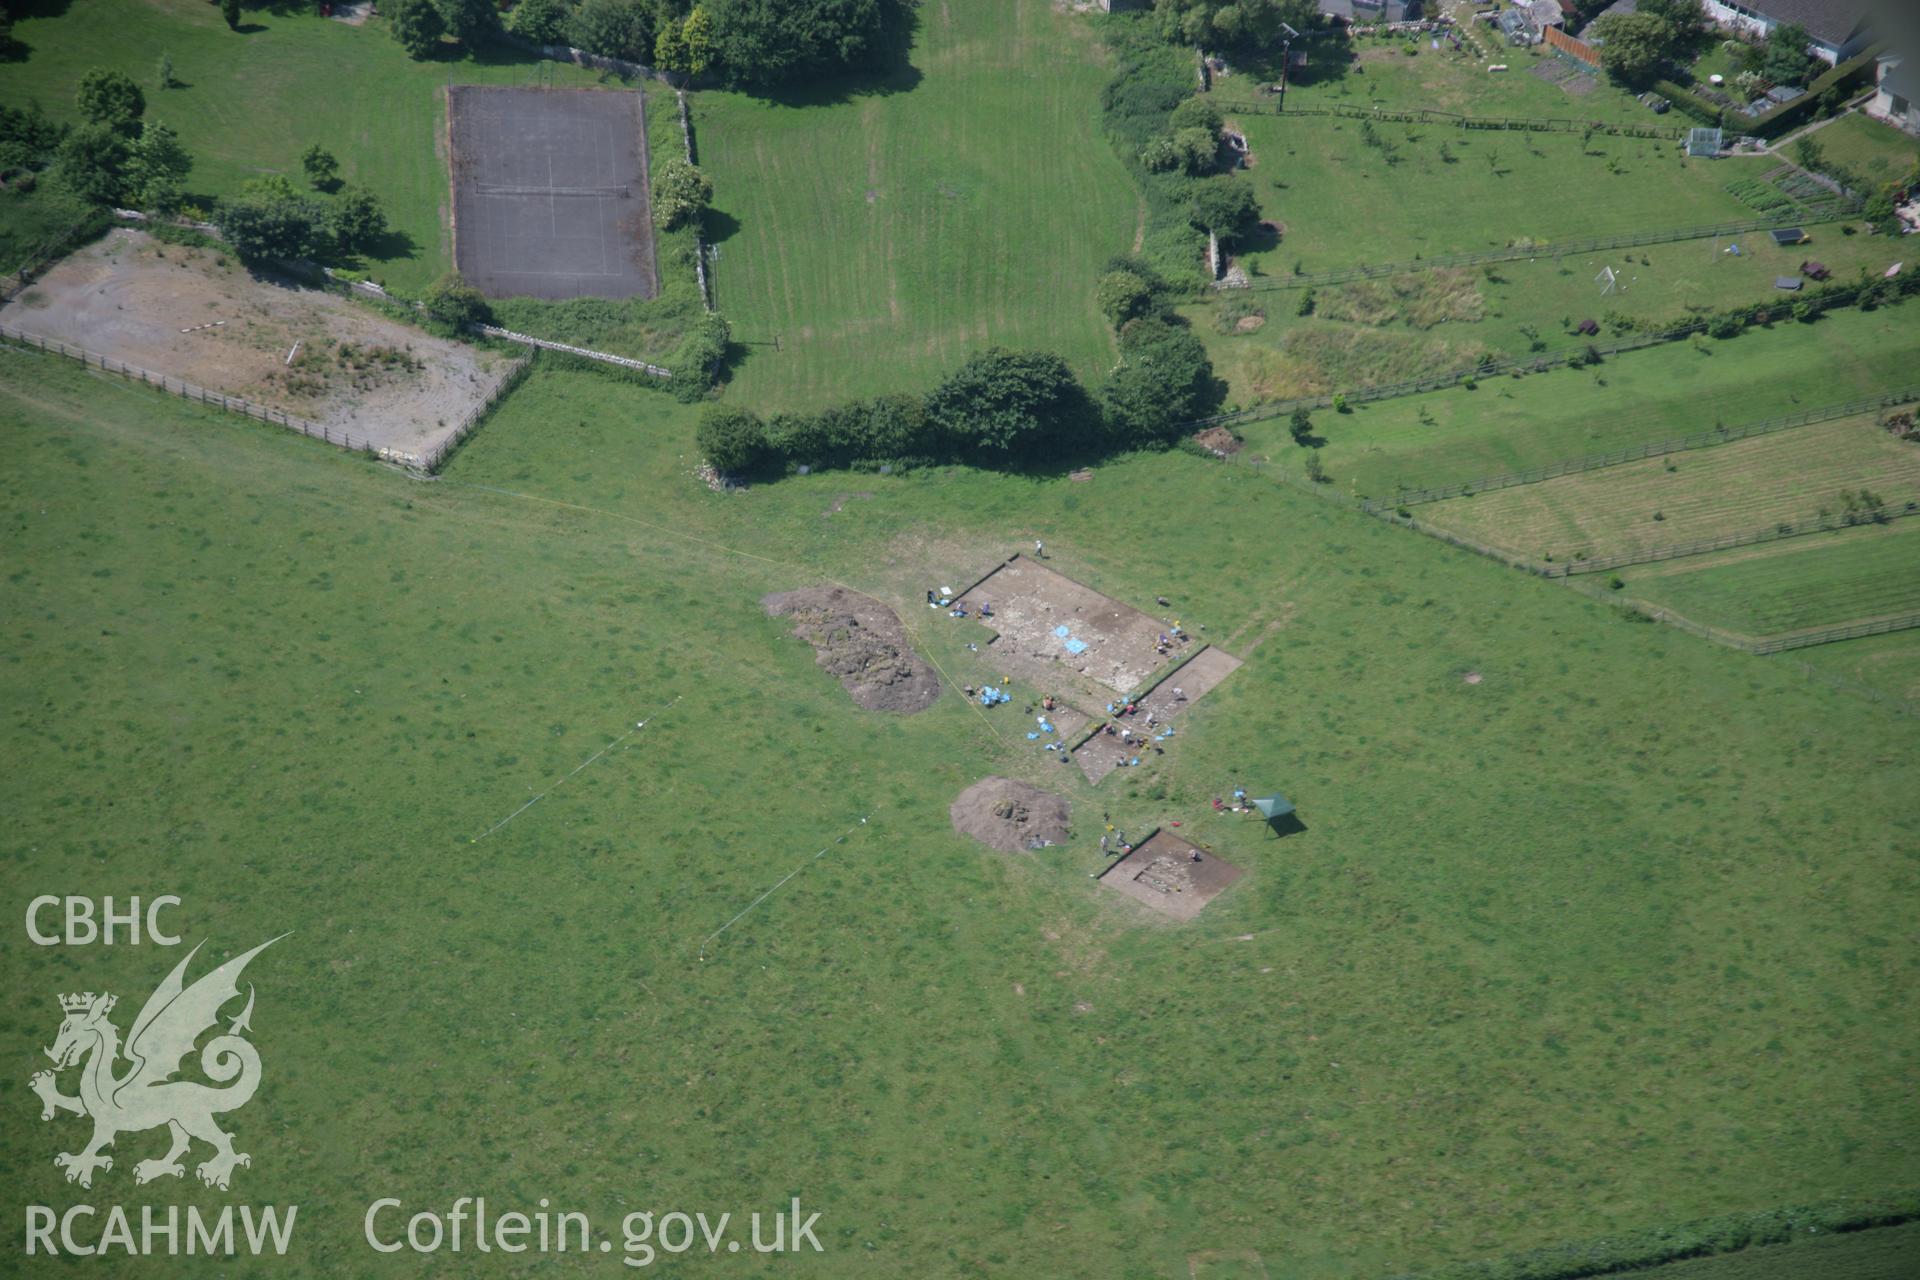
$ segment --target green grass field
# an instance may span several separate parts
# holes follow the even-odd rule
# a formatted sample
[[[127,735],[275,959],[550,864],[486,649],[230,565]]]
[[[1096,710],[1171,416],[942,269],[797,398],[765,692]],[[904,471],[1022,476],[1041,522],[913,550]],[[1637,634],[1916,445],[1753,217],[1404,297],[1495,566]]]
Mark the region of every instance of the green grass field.
[[[51,1157],[80,1141],[80,1120],[45,1124],[23,1088],[0,1114],[0,1166],[11,1202],[302,1206],[284,1277],[613,1274],[614,1257],[374,1254],[361,1233],[377,1197],[444,1213],[459,1195],[588,1212],[604,1237],[626,1212],[819,1210],[822,1255],[659,1259],[658,1271],[732,1277],[1356,1280],[1742,1211],[1913,1188],[1914,918],[1920,765],[1912,718],[1808,678],[1794,656],[1757,659],[1184,451],[1102,460],[1084,478],[952,468],[809,475],[717,493],[700,480],[692,408],[618,378],[544,358],[432,480],[51,358],[0,346],[1,883],[16,906],[38,893],[181,896],[170,922],[211,961],[291,930],[248,971],[265,1084],[227,1123],[252,1158],[229,1192],[131,1181],[159,1135],[127,1135],[91,1191],[66,1184]],[[922,5],[912,76],[795,102],[702,91],[695,112],[701,160],[716,182],[719,303],[746,349],[724,396],[763,412],[927,385],[988,343],[1048,348],[1095,375],[1113,356],[1092,292],[1103,259],[1133,244],[1143,207],[1097,125],[1103,67],[1092,21],[1030,0]],[[70,110],[67,85],[93,64],[146,74],[163,48],[189,87],[150,96],[202,159],[192,185],[221,193],[320,140],[388,201],[414,248],[381,268],[401,288],[443,269],[438,89],[448,75],[524,82],[525,64],[408,64],[385,32],[261,9],[234,35],[206,4],[77,0],[60,16],[22,20],[0,97]],[[991,711],[957,694],[904,719],[861,711],[759,600],[782,589],[840,582],[888,603],[949,686],[1002,680],[980,630],[920,604],[930,586],[967,582],[1039,538],[1060,571],[1144,609],[1166,608],[1246,664],[1184,715],[1165,753],[1094,786],[1024,735],[1033,686]],[[1344,491],[1445,482],[1824,404],[1913,380],[1913,304],[1314,417],[1327,469]],[[1731,196],[1678,164],[1593,180],[1584,211],[1524,136],[1488,194],[1410,159],[1405,205],[1330,160],[1292,186],[1346,228],[1376,218],[1382,243],[1454,238],[1529,216],[1666,217]],[[1760,624],[1910,599],[1917,519],[1752,553],[1631,573],[1628,594]],[[65,990],[114,991],[128,1021],[178,952],[34,946],[0,929],[0,1035],[19,1082],[45,1063]],[[1188,925],[1170,925],[1095,881],[1104,826],[1172,824],[1247,874]],[[1070,842],[1010,857],[953,832],[951,799],[989,773],[1053,788],[1075,805]],[[1522,111],[1566,92],[1520,71],[1501,81],[1394,52],[1387,93]],[[1920,688],[1914,632],[1803,655],[1881,688]],[[1284,839],[1211,806],[1236,786],[1287,793],[1305,828]],[[1248,451],[1294,471],[1303,455],[1277,420],[1248,428]],[[1794,1245],[1881,1280],[1900,1237],[1882,1232],[1844,1257]],[[141,1276],[205,1276],[200,1258],[152,1257]],[[1753,454],[1679,454],[1679,476]],[[1601,85],[1591,110],[1645,111]]]
[[[1909,630],[1794,651],[1792,658],[1805,662],[1846,682],[1856,682],[1920,707],[1920,630]]]
[[[1870,311],[1840,311],[1807,326],[1787,321],[1725,341],[1681,342],[1615,356],[1598,367],[1485,380],[1474,390],[1459,388],[1358,406],[1345,415],[1324,410],[1312,416],[1325,470],[1341,488],[1367,495],[1389,496],[1397,487],[1416,488],[1464,481],[1627,446],[1773,417],[1912,384],[1913,371],[1912,305]],[[1304,467],[1305,452],[1290,442],[1284,418],[1245,427],[1249,447],[1290,472]]]
[[[928,387],[978,349],[995,344],[1056,350],[1088,378],[1105,370],[1114,356],[1107,327],[1091,298],[1105,258],[1130,249],[1141,214],[1119,162],[1098,129],[1097,94],[1109,73],[1092,30],[1044,5],[966,4],[922,7],[912,90],[790,105],[735,94],[703,93],[697,98],[696,127],[701,162],[714,179],[723,229],[716,232],[718,304],[749,348],[729,393],[759,408],[812,407],[857,395]]]
[[[1622,571],[1628,593],[1703,623],[1752,635],[1769,635],[1920,611],[1920,573],[1915,573],[1915,556],[1920,553],[1920,530],[1911,519],[1890,524],[1752,548]]]
[[[1920,140],[1856,111],[1834,121],[1812,135],[1830,160],[1876,184],[1892,181],[1912,172],[1920,159]]]
[[[1811,244],[1781,247],[1764,235],[1657,245],[1634,250],[1515,261],[1442,273],[1318,288],[1314,316],[1299,316],[1300,290],[1235,292],[1184,309],[1241,403],[1282,399],[1404,379],[1470,366],[1483,355],[1520,358],[1535,349],[1561,350],[1584,341],[1574,329],[1585,318],[1597,322],[1605,341],[1633,324],[1664,328],[1746,304],[1791,306],[1791,296],[1774,287],[1779,276],[1799,276],[1801,263],[1820,260],[1838,280],[1851,281],[1863,270],[1879,273],[1902,256],[1884,237],[1843,234],[1837,225],[1813,225]],[[1402,306],[1375,323],[1340,322],[1332,317],[1372,313],[1377,299],[1391,302],[1394,291],[1431,292],[1441,280],[1463,298],[1446,319],[1416,322]],[[1221,334],[1213,318],[1222,308],[1259,307],[1266,320],[1252,333]],[[1610,290],[1599,273],[1610,266],[1616,275]],[[1731,242],[1742,250],[1738,257],[1725,252]]]
[[[1373,1275],[1670,1219],[1882,1189],[1911,1177],[1901,1062],[1917,1047],[1899,1008],[1915,825],[1909,727],[1775,665],[1745,660],[1485,562],[1183,454],[1102,465],[1089,486],[959,471],[818,477],[717,496],[694,480],[688,415],[663,398],[585,373],[537,373],[431,485],[41,357],[0,355],[0,427],[6,439],[9,883],[184,895],[183,924],[224,949],[295,929],[260,968],[256,1035],[275,1074],[241,1130],[255,1154],[246,1196],[305,1205],[291,1274],[403,1274],[359,1245],[360,1211],[379,1194],[442,1205],[455,1188],[581,1206],[603,1219],[640,1204],[747,1208],[798,1193],[823,1209],[824,1258],[793,1261],[794,1274],[1169,1276],[1204,1251],[1256,1250],[1270,1275]],[[764,591],[837,578],[892,601],[956,682],[989,674],[955,625],[912,609],[926,583],[963,577],[1038,535],[1065,571],[1144,604],[1158,591],[1250,661],[1196,710],[1165,761],[1092,792],[999,720],[953,698],[908,721],[862,714],[755,603]],[[1132,827],[1176,818],[1251,875],[1187,929],[1147,924],[1088,879],[1100,812]],[[948,831],[947,800],[987,771],[1039,778],[1075,799],[1078,840],[1030,859],[988,854]],[[153,983],[150,949],[70,954],[6,933],[0,959],[15,991]],[[65,1203],[46,1129],[20,1106],[0,1120],[0,1151],[22,1196]],[[1287,789],[1308,830],[1283,842],[1208,814],[1208,798],[1236,782]],[[696,959],[702,939],[867,812],[873,819]],[[469,841],[644,717],[649,727],[479,845]],[[9,1012],[9,1035],[40,1045],[57,1013],[49,1000]]]
[[[78,120],[72,92],[80,76],[96,66],[123,71],[143,84],[149,116],[173,126],[196,161],[186,189],[207,197],[233,196],[247,180],[270,172],[300,177],[299,156],[308,145],[323,144],[340,159],[343,180],[364,185],[381,197],[396,236],[368,263],[370,274],[402,292],[417,291],[452,265],[447,235],[448,181],[443,145],[446,83],[531,84],[536,73],[561,85],[592,84],[592,73],[495,47],[481,56],[413,63],[377,19],[359,27],[319,17],[310,5],[249,8],[239,33],[228,30],[217,7],[191,0],[76,0],[56,15],[19,19],[12,30],[31,50],[25,62],[8,63],[0,80],[0,101],[17,107],[36,100],[57,120]],[[182,87],[161,91],[154,83],[160,53],[169,54]]]
[[[1696,161],[1681,156],[1676,143],[1599,135],[1586,142],[1580,134],[1465,131],[1447,125],[1373,125],[1380,140],[1396,149],[1392,156],[1363,142],[1362,121],[1319,117],[1232,116],[1243,127],[1253,151],[1251,177],[1264,215],[1286,228],[1277,245],[1244,253],[1239,258],[1252,276],[1278,276],[1496,248],[1527,238],[1539,243],[1707,225],[1752,218],[1753,210],[1725,189],[1728,184],[1779,167],[1770,156]]]
[[[1420,518],[1437,526],[1525,556],[1566,560],[1578,555],[1602,556],[1755,531],[1783,522],[1801,523],[1824,511],[1839,515],[1847,508],[1843,495],[1867,487],[1893,510],[1920,499],[1920,447],[1892,438],[1880,425],[1881,414],[1867,414],[1681,454],[1660,457],[1425,506]]]
[[[1426,109],[1470,115],[1568,119],[1616,124],[1668,125],[1678,123],[1672,115],[1659,116],[1600,76],[1570,82],[1584,91],[1576,94],[1532,72],[1555,62],[1547,52],[1496,45],[1497,35],[1475,26],[1478,42],[1470,40],[1463,55],[1407,38],[1361,38],[1351,44],[1351,58],[1340,58],[1337,46],[1315,48],[1313,65],[1288,89],[1288,103],[1300,107],[1338,105],[1400,110]],[[1251,75],[1219,80],[1218,92],[1246,100],[1256,100]],[[1489,62],[1505,62],[1509,72],[1488,73]]]

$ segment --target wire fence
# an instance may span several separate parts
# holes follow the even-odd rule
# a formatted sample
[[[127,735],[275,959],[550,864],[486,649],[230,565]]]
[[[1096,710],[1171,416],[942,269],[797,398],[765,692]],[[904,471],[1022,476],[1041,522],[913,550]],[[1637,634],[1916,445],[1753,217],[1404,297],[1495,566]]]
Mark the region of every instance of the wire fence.
[[[1731,427],[1721,427],[1623,449],[1564,460],[1521,471],[1511,472],[1445,485],[1399,491],[1393,499],[1369,499],[1365,505],[1370,512],[1386,507],[1407,507],[1537,483],[1569,475],[1770,434],[1920,400],[1920,384],[1874,397],[1870,397]]]
[[[1858,695],[1880,704],[1901,715],[1920,715],[1920,703],[1885,691],[1863,681],[1799,660],[1790,661],[1807,678],[1835,689]]]
[[[1472,367],[1458,368],[1400,382],[1362,386],[1339,392],[1266,402],[1188,422],[1190,432],[1217,425],[1243,425],[1287,415],[1298,409],[1314,410],[1377,401],[1455,387],[1480,379],[1518,372],[1544,372],[1554,368],[1673,342],[1708,332],[1718,317],[1695,321],[1666,330],[1568,346],[1555,351],[1492,359]],[[1832,308],[1856,305],[1864,291],[1886,287],[1888,301],[1920,290],[1920,272],[1905,272],[1894,278],[1833,287],[1809,296],[1797,296],[1793,302],[1756,305],[1725,314],[1738,317],[1740,324],[1766,324],[1803,304],[1808,319]]]
[[[418,470],[430,473],[437,472],[451,454],[480,424],[498,402],[524,379],[534,357],[530,355],[516,360],[488,391],[482,401],[468,411],[450,434],[443,437],[422,456],[414,458],[407,464]]]
[[[1605,571],[1633,565],[1659,562],[1824,532],[1833,532],[1920,515],[1920,501],[1910,500],[1896,507],[1868,509],[1823,514],[1793,522],[1781,522],[1768,527],[1714,538],[1631,551],[1548,566],[1540,570],[1548,577],[1561,577]]]
[[[433,471],[491,408],[494,403],[522,377],[529,359],[523,358],[508,368],[487,392],[482,402],[470,410],[448,436],[442,438],[423,456],[383,446],[364,435],[356,437],[348,431],[134,365],[82,347],[77,347],[0,323],[0,339],[30,350],[62,356],[178,397],[262,421],[347,450],[366,451],[382,459],[422,471]]]
[[[1920,627],[1920,611],[1907,614],[1870,621],[1763,639],[1754,642],[1751,651],[1758,654],[1770,654],[1847,640],[1897,632]]]
[[[1565,241],[1519,242],[1505,247],[1443,255],[1377,265],[1362,264],[1325,271],[1249,279],[1246,283],[1214,282],[1215,290],[1277,291],[1383,278],[1426,271],[1544,258],[1557,262],[1568,256],[1692,240],[1719,238],[1842,220],[1856,214],[1861,206],[1854,201],[1835,198],[1781,213],[1717,224],[1627,233]]]
[[[1920,613],[1799,632],[1789,635],[1758,638],[1704,624],[1645,602],[1614,598],[1610,587],[1575,576],[1587,570],[1565,565],[1543,565],[1509,551],[1377,506],[1328,484],[1297,476],[1262,461],[1231,454],[1222,461],[1247,466],[1275,482],[1308,493],[1320,499],[1474,553],[1537,577],[1555,580],[1600,602],[1743,652],[1763,655],[1920,627]],[[1904,700],[1868,686],[1834,677],[1802,664],[1810,678],[1824,679],[1838,687],[1856,686],[1858,691],[1908,714],[1920,709]],[[1854,516],[1816,527],[1803,523],[1796,531],[1809,533],[1879,522],[1875,516]],[[1920,513],[1920,503],[1907,503],[1902,510],[1883,514],[1885,519]],[[1774,532],[1738,536],[1753,542],[1794,535]],[[1722,539],[1713,541],[1732,546],[1746,543]],[[1698,545],[1698,551],[1723,548]]]
[[[1250,100],[1218,101],[1221,110],[1271,116],[1335,117],[1394,123],[1445,125],[1467,130],[1574,133],[1597,136],[1620,136],[1666,141],[1685,141],[1691,130],[1687,127],[1658,125],[1616,124],[1571,118],[1475,116],[1429,109],[1400,110],[1333,105],[1284,108],[1277,104]]]

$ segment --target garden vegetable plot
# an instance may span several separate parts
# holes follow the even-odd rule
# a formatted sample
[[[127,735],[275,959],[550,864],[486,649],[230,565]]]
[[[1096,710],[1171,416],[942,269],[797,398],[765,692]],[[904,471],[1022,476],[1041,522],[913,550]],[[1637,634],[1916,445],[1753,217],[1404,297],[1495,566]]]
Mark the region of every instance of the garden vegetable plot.
[[[448,88],[456,263],[460,272],[487,295],[548,298],[655,296],[657,281],[649,203],[643,96],[624,91],[513,89],[456,85]]]

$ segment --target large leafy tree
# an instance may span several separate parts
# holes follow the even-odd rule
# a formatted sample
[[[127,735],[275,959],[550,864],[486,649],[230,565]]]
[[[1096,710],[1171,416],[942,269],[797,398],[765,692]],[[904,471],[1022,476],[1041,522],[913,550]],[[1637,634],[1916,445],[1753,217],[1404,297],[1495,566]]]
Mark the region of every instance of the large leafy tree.
[[[368,250],[387,230],[386,214],[377,197],[365,188],[350,186],[342,191],[329,210],[329,226],[342,248],[351,252]]]
[[[827,75],[880,65],[903,45],[912,23],[913,0],[706,0],[702,7],[711,21],[713,58],[737,82],[766,85],[788,81],[803,75]]]
[[[1096,288],[1096,304],[1112,325],[1118,327],[1135,318],[1152,313],[1159,307],[1154,289],[1149,282],[1134,272],[1123,270],[1114,270],[1102,277]]]
[[[76,104],[81,114],[89,123],[109,127],[128,137],[136,136],[145,105],[144,96],[137,83],[121,72],[95,68],[82,75],[76,94]]]
[[[59,146],[54,167],[55,178],[77,197],[95,204],[112,204],[122,199],[126,184],[126,170],[131,150],[130,144],[120,132],[106,125],[88,124],[73,129]]]
[[[1203,344],[1186,328],[1155,315],[1129,321],[1120,332],[1121,360],[1099,391],[1117,444],[1140,447],[1171,443],[1187,431],[1189,422],[1214,410],[1221,395]]]
[[[1636,6],[1636,12],[1657,18],[1667,26],[1673,39],[1677,41],[1688,37],[1703,25],[1705,18],[1701,0],[1639,0]]]
[[[67,129],[50,120],[35,102],[25,109],[0,106],[0,179],[20,171],[37,169],[46,163],[66,135]]]
[[[681,33],[683,55],[685,59],[685,70],[692,75],[703,75],[712,65],[714,57],[714,27],[712,19],[703,7],[696,5],[685,19]]]
[[[495,0],[438,0],[438,5],[448,34],[471,48],[499,30],[500,22]]]
[[[1814,59],[1807,51],[1810,40],[1804,27],[1790,23],[1777,26],[1769,36],[1761,69],[1763,76],[1777,84],[1790,85],[1805,85]]]
[[[1168,123],[1169,129],[1199,128],[1218,138],[1224,123],[1223,116],[1215,103],[1207,97],[1196,95],[1181,102],[1171,113]]]
[[[1694,40],[1705,19],[1700,0],[1641,0],[1633,13],[1607,15],[1593,30],[1603,42],[1601,49],[1602,66],[1616,81],[1637,88],[1658,78],[1669,63],[1679,60]]]
[[[447,273],[436,280],[429,288],[422,301],[427,313],[434,319],[456,327],[477,323],[487,323],[491,317],[490,307],[481,292],[456,273]]]
[[[1634,12],[1608,15],[1595,23],[1594,29],[1603,41],[1600,49],[1601,65],[1612,79],[1629,86],[1643,86],[1658,78],[1668,58],[1673,39],[1672,30],[1662,18],[1654,14]]]
[[[973,455],[985,461],[1033,460],[1067,453],[1083,445],[1095,420],[1095,410],[1067,364],[1056,354],[1034,351],[1018,352],[996,347],[975,355],[940,384],[928,398],[927,411],[957,455]]]
[[[696,166],[678,157],[670,157],[657,166],[652,177],[651,204],[653,220],[662,230],[670,230],[689,223],[697,224],[712,199],[712,183]]]
[[[711,65],[713,54],[713,24],[705,9],[696,6],[682,22],[663,20],[655,44],[655,65],[663,69],[695,75],[703,74]]]
[[[540,45],[558,45],[564,38],[570,13],[563,0],[522,0],[512,10],[509,21],[509,29],[516,35]]]
[[[443,16],[432,0],[390,0],[386,13],[393,36],[412,59],[427,60],[437,52],[446,29]]]
[[[295,192],[289,182],[277,177],[248,183],[241,198],[222,204],[215,217],[216,225],[244,262],[251,263],[273,258],[308,259],[324,251],[328,243],[327,210],[317,199]]]
[[[1180,43],[1213,48],[1277,48],[1282,37],[1283,24],[1302,34],[1315,30],[1320,23],[1317,0],[1156,0],[1155,15],[1166,37]]]
[[[1194,223],[1224,240],[1230,240],[1252,229],[1259,219],[1259,208],[1251,184],[1229,175],[1222,175],[1200,183],[1190,203],[1190,216]]]
[[[645,63],[653,56],[656,37],[654,11],[645,0],[585,0],[574,13],[569,29],[569,38],[575,46],[604,56]]]
[[[696,444],[717,473],[726,476],[750,474],[766,463],[770,455],[767,429],[761,419],[750,410],[728,406],[712,405],[704,412],[696,429]]]
[[[192,160],[172,128],[156,120],[146,120],[143,125],[139,139],[133,146],[127,173],[129,194],[145,209],[171,214],[183,200],[182,182],[192,166]]]

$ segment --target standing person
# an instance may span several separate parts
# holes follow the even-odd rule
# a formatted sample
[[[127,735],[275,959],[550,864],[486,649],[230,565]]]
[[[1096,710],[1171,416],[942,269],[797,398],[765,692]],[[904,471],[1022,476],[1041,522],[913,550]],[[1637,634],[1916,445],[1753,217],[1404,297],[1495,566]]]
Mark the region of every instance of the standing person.
[[[1035,554],[1036,558],[1045,559],[1044,546],[1042,539],[1035,538]]]

